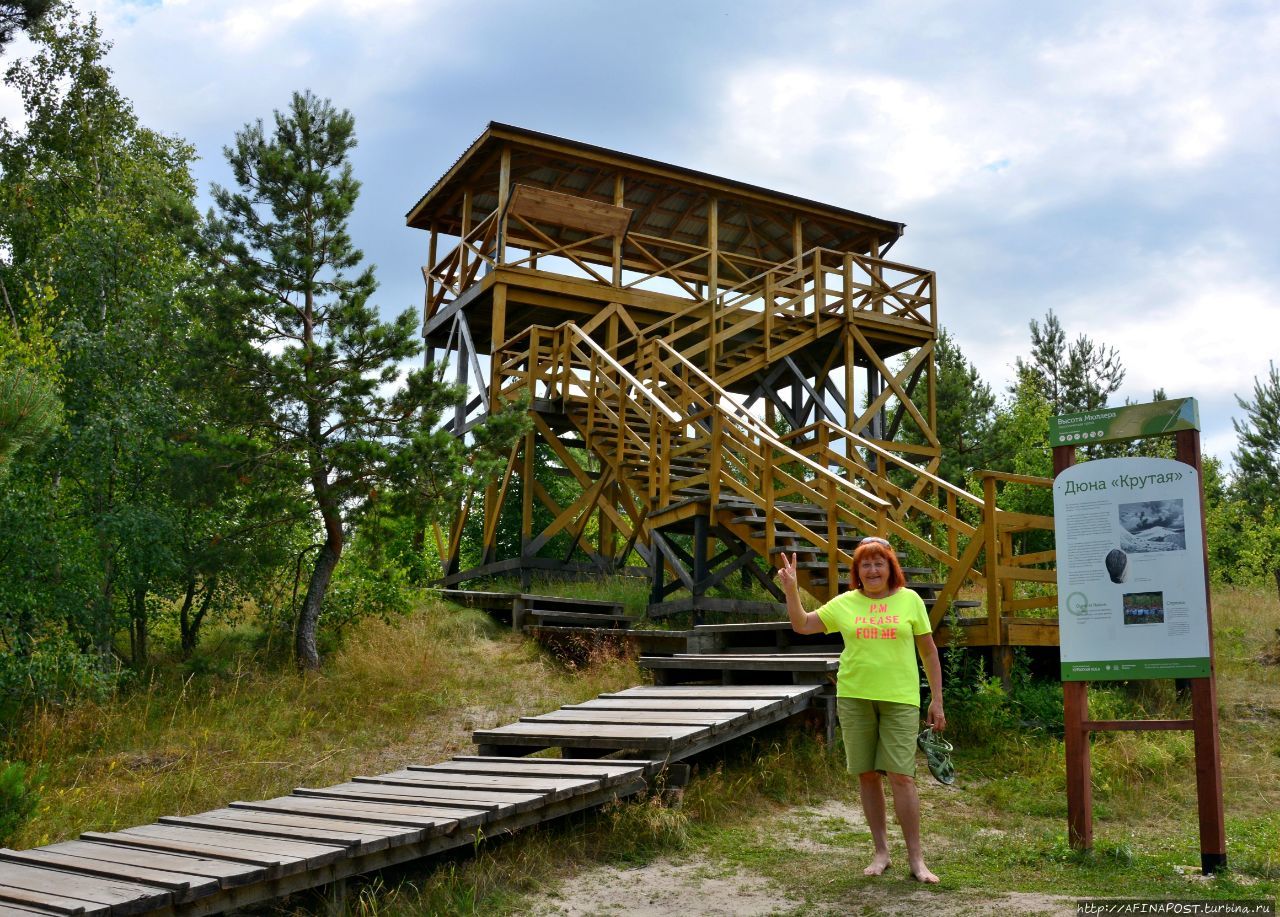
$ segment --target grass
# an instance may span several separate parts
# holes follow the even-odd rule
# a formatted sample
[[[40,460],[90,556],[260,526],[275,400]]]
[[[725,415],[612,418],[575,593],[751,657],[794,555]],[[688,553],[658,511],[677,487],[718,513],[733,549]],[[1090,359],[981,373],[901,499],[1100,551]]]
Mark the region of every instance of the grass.
[[[265,648],[242,634],[212,635],[208,653],[192,673],[175,666],[157,670],[128,693],[106,702],[40,710],[18,731],[0,757],[48,765],[43,798],[33,818],[13,840],[20,847],[48,844],[90,830],[110,830],[155,820],[160,815],[204,811],[234,799],[258,799],[286,793],[301,785],[327,785],[357,773],[377,773],[411,762],[428,763],[471,750],[470,731],[504,724],[528,714],[636,683],[639,673],[626,660],[608,660],[584,672],[563,667],[477,612],[430,604],[396,624],[365,621],[328,661],[322,675],[301,675],[287,665],[264,664]]]
[[[1275,899],[1280,888],[1280,668],[1264,661],[1275,638],[1276,604],[1269,592],[1215,590],[1214,607],[1230,873],[1208,880],[1194,875],[1198,860],[1193,749],[1187,733],[1097,734],[1092,747],[1096,847],[1086,855],[1067,845],[1062,740],[1042,722],[1059,702],[1051,685],[1021,685],[1012,699],[989,685],[950,709],[960,783],[941,788],[920,772],[926,852],[943,885],[926,890],[905,879],[900,837],[890,828],[896,869],[883,881],[861,877],[870,846],[852,779],[842,772],[839,750],[825,747],[811,730],[774,728],[695,762],[695,775],[677,808],[664,793],[522,832],[514,838],[380,874],[356,887],[342,909],[355,914],[511,914],[553,908],[574,877],[598,865],[628,870],[674,861],[691,863],[713,875],[750,874],[765,879],[797,913],[871,913],[905,897],[941,914],[985,913],[983,902],[1017,896],[1015,910],[1070,913],[1058,898],[1117,896],[1162,899]],[[163,667],[110,702],[41,712],[14,735],[0,756],[49,766],[44,796],[13,846],[35,846],[93,831],[149,822],[166,813],[203,811],[237,798],[259,798],[470,751],[469,732],[642,681],[631,661],[600,655],[571,668],[477,613],[429,602],[396,626],[370,621],[353,630],[321,676],[304,677],[272,662],[260,635],[243,631],[220,633],[194,668]],[[1187,716],[1186,703],[1166,683],[1090,687],[1091,712],[1105,718]],[[302,895],[274,907],[278,913],[311,913],[324,905],[322,897]]]

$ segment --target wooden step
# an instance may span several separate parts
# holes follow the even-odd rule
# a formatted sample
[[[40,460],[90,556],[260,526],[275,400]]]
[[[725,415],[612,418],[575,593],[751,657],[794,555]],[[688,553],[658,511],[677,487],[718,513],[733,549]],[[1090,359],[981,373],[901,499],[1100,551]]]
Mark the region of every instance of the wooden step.
[[[526,616],[534,618],[541,624],[583,624],[599,627],[607,626],[614,629],[627,629],[633,625],[635,619],[623,614],[604,614],[585,612],[577,612],[549,609],[530,609],[525,612]]]

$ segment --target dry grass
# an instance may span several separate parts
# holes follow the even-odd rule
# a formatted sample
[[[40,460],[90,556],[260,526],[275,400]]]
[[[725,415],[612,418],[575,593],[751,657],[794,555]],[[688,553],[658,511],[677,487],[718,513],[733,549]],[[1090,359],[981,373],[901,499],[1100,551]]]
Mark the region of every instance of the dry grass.
[[[108,704],[42,712],[20,734],[7,756],[51,766],[41,808],[18,840],[19,847],[47,843],[85,831],[149,822],[164,814],[205,810],[237,798],[259,798],[472,750],[469,732],[642,681],[633,663],[601,652],[567,666],[475,613],[430,603],[397,627],[368,621],[355,630],[318,678],[268,667],[254,650],[222,652],[203,675],[157,677]],[[1041,732],[976,724],[956,753],[962,780],[958,788],[930,788],[924,796],[926,834],[945,887],[924,905],[944,915],[946,899],[1001,894],[1133,895],[1141,897],[1270,897],[1280,888],[1280,670],[1264,662],[1280,616],[1275,597],[1259,590],[1215,590],[1214,607],[1229,854],[1236,875],[1207,886],[1191,885],[1175,869],[1196,862],[1195,783],[1189,734],[1101,734],[1093,744],[1096,856],[1083,858],[1066,847],[1061,739]],[[677,811],[653,798],[521,833],[514,840],[377,877],[355,893],[348,911],[379,914],[526,913],[564,877],[596,862],[628,863],[691,855],[770,878],[813,913],[839,912],[871,891],[850,864],[865,855],[866,838],[861,831],[827,828],[814,835],[829,848],[797,874],[794,850],[778,827],[796,807],[834,799],[855,806],[855,790],[832,751],[808,736],[777,730],[705,760]],[[1128,689],[1092,687],[1095,716],[1187,715],[1171,686],[1151,682]],[[317,901],[299,898],[283,907],[307,912]]]
[[[152,821],[163,815],[204,811],[237,799],[258,799],[283,794],[300,785],[326,785],[359,773],[378,773],[411,762],[429,762],[472,751],[471,730],[501,725],[527,715],[638,682],[634,664],[614,657],[585,668],[569,669],[544,656],[534,646],[491,624],[483,614],[432,603],[394,626],[371,620],[355,631],[319,676],[263,667],[258,653],[238,653],[219,671],[185,676],[158,674],[126,695],[104,703],[39,711],[16,736],[5,756],[50,766],[39,810],[15,840],[20,848],[51,843],[90,830],[108,830]]]

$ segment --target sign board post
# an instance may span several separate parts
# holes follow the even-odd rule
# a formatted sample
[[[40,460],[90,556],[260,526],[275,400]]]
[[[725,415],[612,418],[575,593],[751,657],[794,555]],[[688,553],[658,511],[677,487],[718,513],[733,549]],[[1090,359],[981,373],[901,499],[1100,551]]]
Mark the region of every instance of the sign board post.
[[[1226,867],[1225,833],[1207,557],[1197,409],[1193,398],[1054,417],[1050,422],[1050,442],[1053,447],[1055,540],[1057,545],[1069,836],[1074,849],[1092,848],[1092,814],[1089,733],[1110,730],[1192,730],[1194,737],[1202,869],[1208,874]],[[1096,721],[1088,719],[1088,681],[1176,678],[1190,682],[1192,705],[1191,720]],[[1159,435],[1174,435],[1177,460],[1146,458],[1103,459],[1076,465],[1076,446]]]

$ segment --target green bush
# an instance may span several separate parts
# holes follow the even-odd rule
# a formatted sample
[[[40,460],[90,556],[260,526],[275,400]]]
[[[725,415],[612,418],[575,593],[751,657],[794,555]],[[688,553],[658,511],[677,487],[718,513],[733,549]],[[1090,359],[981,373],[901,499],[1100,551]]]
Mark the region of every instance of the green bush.
[[[5,762],[0,768],[0,845],[7,845],[36,808],[40,795],[39,791],[48,771],[42,766],[31,770],[22,762]]]
[[[50,703],[60,704],[72,699],[86,697],[100,699],[110,694],[120,681],[121,673],[104,667],[99,657],[81,652],[68,638],[53,638],[38,644],[29,655],[21,655],[0,651],[0,723],[15,724],[23,713],[38,704]]]
[[[1028,680],[1015,681],[1012,693],[1012,700],[1018,711],[1021,726],[1028,730],[1059,736],[1063,734],[1064,709],[1063,690],[1061,682]]]

